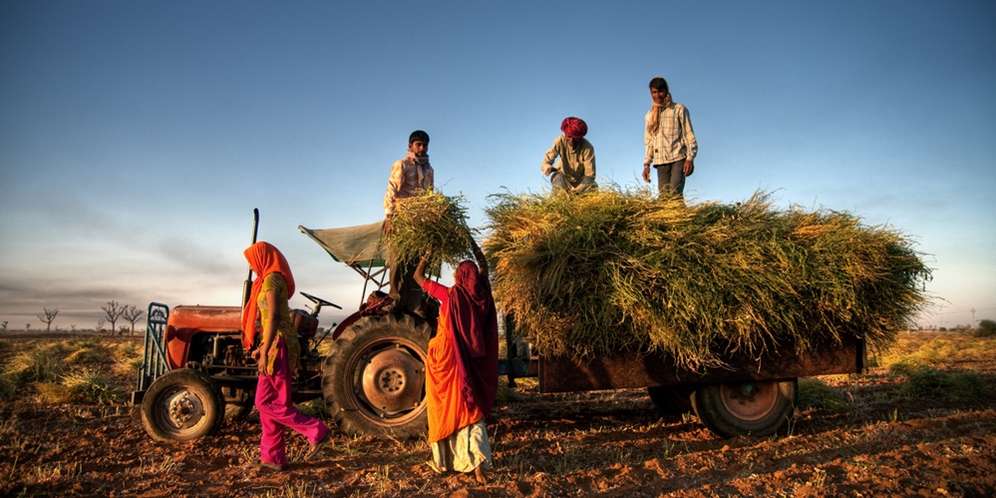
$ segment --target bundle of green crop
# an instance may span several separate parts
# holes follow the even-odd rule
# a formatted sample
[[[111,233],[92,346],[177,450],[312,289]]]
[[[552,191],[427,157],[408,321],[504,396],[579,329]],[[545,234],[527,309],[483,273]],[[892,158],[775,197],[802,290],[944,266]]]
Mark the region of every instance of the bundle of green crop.
[[[604,189],[583,196],[500,195],[488,211],[492,231],[484,247],[495,268],[494,292],[502,310],[514,313],[518,326],[542,353],[567,355],[579,360],[595,356],[626,352],[664,352],[674,357],[679,366],[695,370],[726,365],[725,358],[759,358],[791,348],[801,352],[831,348],[847,336],[865,336],[872,349],[887,346],[925,303],[924,283],[931,275],[905,236],[889,228],[862,225],[857,217],[838,211],[774,210],[766,194],[759,193],[744,202],[731,205],[715,203],[687,205],[680,199],[659,199],[647,193]]]
[[[421,195],[398,199],[386,238],[387,248],[399,257],[401,261],[414,262],[431,253],[430,268],[436,268],[440,262],[455,264],[471,255],[470,244],[472,233],[467,224],[467,217],[462,196],[449,197],[431,190]]]

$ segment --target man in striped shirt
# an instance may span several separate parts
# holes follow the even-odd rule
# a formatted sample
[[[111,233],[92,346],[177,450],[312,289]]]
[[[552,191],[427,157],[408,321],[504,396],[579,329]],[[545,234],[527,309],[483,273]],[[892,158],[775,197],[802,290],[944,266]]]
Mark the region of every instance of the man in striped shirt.
[[[428,154],[429,136],[424,130],[416,130],[410,134],[408,151],[405,157],[396,161],[392,165],[384,198],[385,219],[382,230],[386,233],[391,230],[391,223],[398,199],[418,195],[434,188],[434,170],[430,164]],[[389,268],[389,295],[394,299],[395,305],[398,309],[414,310],[421,301],[421,289],[415,282],[413,276],[414,269],[413,262],[406,263],[399,260],[389,251],[387,255],[387,264]]]
[[[654,77],[649,84],[652,101],[652,106],[645,116],[645,130],[644,137],[645,149],[642,175],[645,182],[650,183],[650,167],[653,166],[657,171],[659,194],[664,195],[682,195],[686,177],[694,172],[694,160],[698,148],[687,108],[681,104],[673,102],[666,80],[661,77]]]

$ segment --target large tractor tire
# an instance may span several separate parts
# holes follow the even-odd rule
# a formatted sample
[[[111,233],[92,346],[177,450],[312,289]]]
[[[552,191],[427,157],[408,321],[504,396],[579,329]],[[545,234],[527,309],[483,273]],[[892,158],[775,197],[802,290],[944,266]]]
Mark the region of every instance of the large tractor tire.
[[[701,421],[714,432],[724,437],[733,437],[742,435],[767,436],[776,432],[793,416],[796,382],[792,381],[766,381],[705,385],[696,389],[692,396],[692,404],[696,414]]]
[[[648,393],[658,415],[665,418],[679,417],[685,413],[692,411],[691,396],[693,390],[686,386],[653,386],[647,388]]]
[[[199,371],[188,369],[177,369],[164,374],[155,381],[144,395],[141,406],[141,420],[146,431],[154,440],[162,442],[176,442],[194,440],[215,431],[222,423],[224,416],[224,402],[220,393],[207,377]]]
[[[345,330],[335,343],[323,366],[322,389],[328,412],[335,417],[341,429],[351,435],[367,434],[382,437],[406,438],[425,434],[427,427],[425,396],[425,365],[431,329],[429,325],[408,315],[399,316],[389,315],[363,317]]]

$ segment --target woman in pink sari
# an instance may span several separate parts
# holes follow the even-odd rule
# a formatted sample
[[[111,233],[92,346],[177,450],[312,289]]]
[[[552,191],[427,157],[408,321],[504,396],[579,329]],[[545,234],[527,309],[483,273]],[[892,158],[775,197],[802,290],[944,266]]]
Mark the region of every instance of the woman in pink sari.
[[[256,276],[243,317],[243,344],[246,350],[252,350],[252,356],[257,362],[259,374],[255,396],[255,405],[259,413],[262,430],[260,449],[260,466],[272,470],[284,470],[287,465],[283,434],[285,426],[306,437],[310,445],[307,458],[314,456],[329,439],[330,431],[319,419],[304,415],[294,406],[291,396],[292,381],[298,367],[300,343],[291,320],[288,301],[294,290],[294,279],[286,260],[277,248],[265,242],[257,242],[245,250],[245,257]],[[262,335],[259,346],[253,351],[257,330],[257,315],[261,323]]]

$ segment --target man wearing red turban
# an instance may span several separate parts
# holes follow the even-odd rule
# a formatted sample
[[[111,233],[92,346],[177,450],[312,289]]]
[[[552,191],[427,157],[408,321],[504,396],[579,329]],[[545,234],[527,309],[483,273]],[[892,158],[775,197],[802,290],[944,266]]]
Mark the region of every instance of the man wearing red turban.
[[[574,193],[581,193],[596,187],[595,180],[596,171],[594,150],[592,144],[584,138],[588,130],[587,124],[581,119],[573,116],[564,119],[561,125],[562,135],[558,136],[551,147],[546,153],[541,164],[541,170],[544,175],[549,177],[555,191],[559,190]]]

